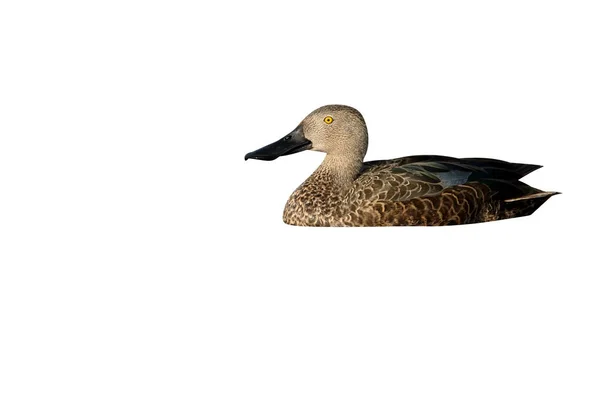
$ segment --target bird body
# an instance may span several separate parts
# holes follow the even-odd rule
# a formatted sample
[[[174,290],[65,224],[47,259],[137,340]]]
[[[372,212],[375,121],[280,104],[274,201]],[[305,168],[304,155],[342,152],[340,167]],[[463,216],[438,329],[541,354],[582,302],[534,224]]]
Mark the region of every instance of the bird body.
[[[246,159],[252,158],[269,160],[308,149],[327,152],[324,161],[310,177],[292,193],[284,209],[283,219],[286,224],[308,226],[433,226],[484,222],[530,215],[556,192],[545,192],[529,186],[518,180],[541,166],[513,163],[493,159],[477,158],[456,158],[441,156],[413,156],[388,160],[364,162],[368,139],[366,125],[360,113],[349,106],[326,106],[314,111],[290,134],[279,141],[246,155]]]

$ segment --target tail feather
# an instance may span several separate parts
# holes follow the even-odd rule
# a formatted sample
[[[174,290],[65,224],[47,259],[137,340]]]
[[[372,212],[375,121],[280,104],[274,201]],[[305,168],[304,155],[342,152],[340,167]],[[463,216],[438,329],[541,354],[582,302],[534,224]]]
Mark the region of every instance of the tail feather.
[[[484,211],[483,220],[491,220],[512,218],[531,215],[551,197],[560,193],[552,191],[543,191],[528,185],[520,181],[510,181],[491,179],[485,179],[480,181],[492,190],[491,197],[490,209]]]
[[[534,193],[520,197],[508,199],[504,200],[505,203],[508,203],[518,201],[522,201],[534,199],[539,198],[548,198],[554,195],[561,194],[560,192],[537,192],[539,193]]]
[[[488,178],[486,179],[482,179],[479,181],[485,184],[493,191],[492,198],[493,200],[504,201],[515,199],[538,194],[543,192],[543,191],[530,186],[521,181],[515,180],[492,179]]]
[[[546,192],[540,191],[538,192],[525,195],[520,197],[507,199],[501,202],[501,214],[505,218],[511,218],[531,215],[551,197],[561,193],[559,192]]]

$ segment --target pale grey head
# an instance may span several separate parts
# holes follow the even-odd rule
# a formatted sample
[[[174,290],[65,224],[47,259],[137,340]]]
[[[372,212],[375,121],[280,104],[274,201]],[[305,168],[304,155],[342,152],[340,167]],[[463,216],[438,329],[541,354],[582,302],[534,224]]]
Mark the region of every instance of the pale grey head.
[[[362,161],[366,153],[368,142],[368,135],[366,125],[363,117],[357,110],[351,107],[342,105],[328,105],[319,108],[310,113],[292,132],[275,142],[253,152],[246,154],[245,159],[273,160],[281,156],[292,154],[306,150],[313,150],[327,153],[329,156]]]

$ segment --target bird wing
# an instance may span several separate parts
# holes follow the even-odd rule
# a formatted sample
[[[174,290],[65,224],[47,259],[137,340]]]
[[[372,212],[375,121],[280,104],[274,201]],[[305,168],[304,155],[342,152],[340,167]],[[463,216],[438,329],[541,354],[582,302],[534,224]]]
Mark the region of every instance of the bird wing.
[[[427,156],[413,156],[389,160],[373,161],[365,163],[355,182],[351,195],[358,200],[367,200],[404,201],[419,197],[429,197],[439,195],[444,189],[472,182],[479,182],[486,183],[493,182],[516,183],[518,179],[541,166],[536,165],[512,163],[494,159],[474,158],[459,159],[450,157],[425,155]]]

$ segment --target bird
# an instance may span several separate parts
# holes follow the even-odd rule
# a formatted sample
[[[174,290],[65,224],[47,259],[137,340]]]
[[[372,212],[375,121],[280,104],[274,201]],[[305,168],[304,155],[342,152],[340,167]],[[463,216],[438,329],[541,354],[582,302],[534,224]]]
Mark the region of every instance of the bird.
[[[252,159],[269,161],[306,150],[325,152],[326,156],[320,165],[290,196],[284,208],[283,220],[286,224],[300,226],[346,227],[387,226],[436,226],[466,224],[493,221],[530,215],[547,200],[560,192],[538,190],[520,181],[522,177],[538,169],[540,165],[515,163],[489,158],[457,158],[433,155],[423,155],[364,162],[368,144],[368,130],[362,114],[353,107],[342,105],[325,105],[308,114],[296,128],[279,140],[245,155],[245,160]]]

